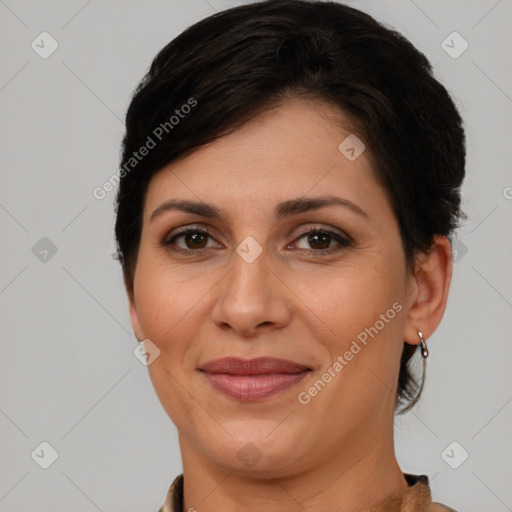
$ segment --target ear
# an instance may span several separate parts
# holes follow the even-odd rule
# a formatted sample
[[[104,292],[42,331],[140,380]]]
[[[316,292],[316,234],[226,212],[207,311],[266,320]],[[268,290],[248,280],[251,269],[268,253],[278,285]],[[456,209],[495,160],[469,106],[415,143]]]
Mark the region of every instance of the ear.
[[[431,248],[428,253],[422,253],[417,260],[414,276],[411,277],[409,292],[411,297],[403,339],[407,343],[417,345],[420,341],[417,332],[421,331],[425,340],[429,338],[438,326],[445,312],[452,275],[452,250],[450,241],[446,236],[436,235]]]
[[[137,340],[141,341],[144,339],[143,330],[142,330],[136,305],[133,291],[127,289],[127,293],[129,302],[129,311],[131,322],[132,328],[137,339]]]

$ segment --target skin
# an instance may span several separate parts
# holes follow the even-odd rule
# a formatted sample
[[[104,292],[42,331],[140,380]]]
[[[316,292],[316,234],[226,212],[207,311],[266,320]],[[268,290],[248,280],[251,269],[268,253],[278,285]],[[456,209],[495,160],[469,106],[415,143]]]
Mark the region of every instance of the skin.
[[[342,112],[321,102],[292,99],[261,115],[233,133],[166,167],[153,177],[148,188],[133,290],[128,290],[132,325],[138,340],[149,339],[161,352],[148,369],[159,400],[177,428],[183,464],[185,510],[210,511],[320,511],[331,510],[362,511],[378,504],[407,485],[395,456],[393,441],[393,411],[403,342],[419,344],[418,331],[428,340],[444,314],[451,277],[451,250],[448,238],[437,236],[431,251],[418,257],[415,273],[407,272],[397,221],[387,196],[373,175],[368,147],[355,161],[349,161],[337,148],[350,132]],[[258,402],[242,402],[216,392],[198,369],[206,361],[230,355],[245,358],[270,356],[293,360],[313,369],[298,385]],[[403,307],[307,405],[298,402],[298,393],[308,390],[365,329],[371,326],[397,302]],[[273,212],[275,205],[285,200],[336,195],[353,202],[368,214],[368,218],[342,206],[330,206],[277,219]],[[211,202],[223,212],[224,221],[175,210],[163,212],[151,220],[151,214],[169,198]],[[212,238],[176,238],[172,247],[159,245],[184,225],[209,229]],[[254,262],[248,264],[235,250],[250,235],[264,250]],[[352,246],[345,247],[332,237],[308,240],[307,230],[316,227],[351,236]],[[262,457],[249,468],[236,455],[250,441]],[[319,253],[337,247],[341,250],[322,257]],[[188,249],[188,255],[172,249]]]

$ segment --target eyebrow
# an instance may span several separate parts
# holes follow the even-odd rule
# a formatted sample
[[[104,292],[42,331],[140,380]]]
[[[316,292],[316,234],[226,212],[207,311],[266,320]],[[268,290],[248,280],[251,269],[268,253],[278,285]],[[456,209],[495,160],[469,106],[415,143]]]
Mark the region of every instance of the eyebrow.
[[[329,206],[342,206],[363,217],[370,221],[370,215],[354,203],[346,199],[335,196],[326,196],[328,197],[308,198],[300,198],[288,200],[280,203],[274,208],[274,215],[279,220],[300,213],[317,210]],[[197,201],[170,199],[164,202],[154,210],[150,217],[150,221],[163,214],[170,211],[180,211],[218,220],[222,222],[226,221],[221,211],[214,204]]]

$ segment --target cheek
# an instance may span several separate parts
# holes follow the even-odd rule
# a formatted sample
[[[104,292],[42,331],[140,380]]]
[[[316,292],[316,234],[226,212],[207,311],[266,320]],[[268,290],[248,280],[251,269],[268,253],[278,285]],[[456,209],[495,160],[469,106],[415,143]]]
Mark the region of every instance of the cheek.
[[[151,339],[161,350],[165,348],[165,340],[172,332],[180,317],[184,317],[187,307],[186,291],[176,283],[176,276],[165,270],[161,263],[152,258],[148,251],[141,249],[138,260],[134,285],[138,316],[141,327],[145,337]]]
[[[194,327],[189,317],[193,316],[193,307],[197,301],[196,294],[188,294],[186,290],[160,275],[156,280],[148,279],[139,289],[136,296],[140,323],[145,337],[151,339],[162,351],[178,346],[178,334],[185,329]]]
[[[188,429],[203,416],[190,402],[189,388],[184,386],[190,377],[188,373],[193,363],[190,358],[191,341],[197,337],[198,326],[203,324],[199,320],[198,315],[205,314],[204,310],[206,302],[200,300],[208,291],[199,278],[183,280],[183,274],[163,268],[158,262],[146,260],[142,257],[139,262],[135,294],[139,319],[144,337],[151,340],[160,350],[159,356],[147,368],[156,393],[162,405],[173,422],[180,428]]]
[[[381,269],[365,267],[365,271],[354,271],[324,282],[321,294],[317,293],[316,301],[323,301],[323,307],[317,311],[320,319],[325,320],[329,327],[329,336],[318,337],[331,359],[324,359],[323,371],[335,375],[327,386],[312,400],[311,407],[320,411],[329,409],[329,425],[334,431],[353,413],[354,417],[371,416],[381,409],[392,405],[398,372],[403,341],[401,335],[405,321],[405,311],[398,272],[383,274]]]
[[[381,253],[377,259],[373,254],[367,264],[355,266],[324,281],[313,302],[319,305],[316,309],[318,318],[325,321],[329,328],[329,335],[320,340],[327,350],[333,363],[340,356],[344,358],[342,373],[344,379],[334,379],[337,383],[334,387],[349,387],[353,398],[362,399],[365,395],[369,402],[393,389],[399,365],[400,355],[403,345],[402,334],[405,322],[404,288],[405,284],[402,266],[398,264],[389,264],[393,259],[393,255]],[[309,293],[314,293],[311,285]],[[346,401],[352,400],[345,396]]]
[[[163,356],[172,354],[174,363],[183,362],[183,356],[190,342],[196,335],[197,331],[204,323],[209,296],[215,286],[218,277],[213,272],[200,274],[192,272],[191,268],[182,268],[170,265],[146,251],[142,250],[140,254],[135,279],[135,296],[139,320],[144,336],[157,345]]]
[[[302,282],[303,290],[301,294],[307,298],[305,302],[310,308],[316,312],[320,321],[324,320],[334,339],[340,339],[345,342],[349,338],[353,339],[377,323],[377,330],[384,331],[397,330],[399,322],[395,321],[401,318],[400,312],[405,308],[402,303],[404,298],[403,293],[404,282],[400,275],[399,269],[387,267],[383,263],[379,264],[358,265],[336,272],[314,285],[309,282]]]

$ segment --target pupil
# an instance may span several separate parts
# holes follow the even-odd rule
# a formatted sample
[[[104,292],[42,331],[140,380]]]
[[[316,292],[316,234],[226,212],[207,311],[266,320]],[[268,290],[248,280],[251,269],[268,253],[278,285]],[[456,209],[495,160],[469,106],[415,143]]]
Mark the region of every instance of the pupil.
[[[328,248],[329,244],[329,235],[323,234],[315,234],[309,236],[308,240],[310,244],[316,245],[320,248]],[[192,241],[192,245],[202,248],[206,239],[205,235],[198,233],[190,233],[186,235],[187,244]],[[319,241],[323,239],[323,242]],[[203,242],[203,244],[200,243]]]
[[[322,244],[323,243],[318,244],[323,246],[319,248],[327,248],[329,245],[328,240],[326,245],[325,242],[326,238],[327,240],[329,239],[329,235],[323,234],[314,234],[309,237],[309,243],[317,244],[317,240],[316,242],[315,239],[322,238],[324,239],[324,243]]]
[[[186,237],[187,243],[191,241],[195,247],[199,247],[199,246],[202,248],[204,246],[204,242],[201,246],[200,245],[201,239],[202,239],[203,243],[206,238],[203,234],[198,233],[194,233],[190,234],[190,232]]]

